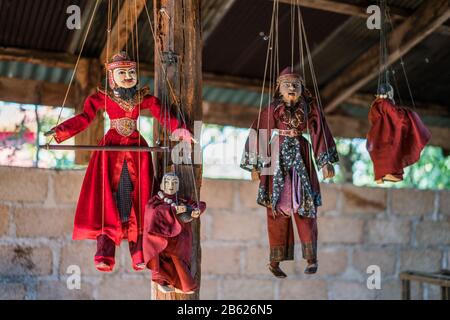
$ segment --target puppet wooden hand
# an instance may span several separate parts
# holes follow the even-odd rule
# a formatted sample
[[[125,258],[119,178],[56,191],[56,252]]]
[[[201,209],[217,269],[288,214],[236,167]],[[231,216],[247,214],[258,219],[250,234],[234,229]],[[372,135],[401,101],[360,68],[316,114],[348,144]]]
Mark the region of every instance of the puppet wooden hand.
[[[260,174],[258,170],[254,169],[253,168],[251,175],[253,181],[257,181],[260,180]]]
[[[323,174],[323,178],[326,179],[333,178],[335,176],[335,172],[334,168],[332,164],[326,164],[322,169]]]
[[[174,207],[177,209],[177,214],[183,213],[187,211],[187,209],[185,205],[180,205],[182,206],[178,206]]]
[[[171,140],[174,141],[184,141],[197,143],[199,142],[195,139],[193,137],[189,130],[181,128],[179,128],[174,131],[170,137]]]
[[[53,129],[50,130],[44,133],[44,136],[54,136],[56,133],[57,132]]]
[[[179,214],[183,213],[187,211],[187,209],[185,205],[179,205],[181,206],[176,206],[177,215],[178,214]]]
[[[200,210],[196,209],[192,211],[191,216],[191,217],[195,218],[199,218],[200,214],[201,214]]]

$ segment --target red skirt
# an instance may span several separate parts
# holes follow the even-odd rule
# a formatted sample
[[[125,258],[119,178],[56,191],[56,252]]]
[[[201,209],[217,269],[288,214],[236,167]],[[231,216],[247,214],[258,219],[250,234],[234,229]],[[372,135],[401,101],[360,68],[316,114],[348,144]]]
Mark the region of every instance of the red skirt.
[[[126,238],[130,241],[137,242],[138,235],[143,233],[143,215],[146,204],[151,196],[153,181],[153,173],[151,153],[143,152],[115,152],[97,151],[92,154],[84,179],[77,206],[74,224],[73,240],[92,239],[96,240],[99,235],[106,235],[119,245],[121,240]],[[124,233],[114,194],[117,189],[124,160],[127,161],[130,177],[134,188],[132,194],[132,205],[128,227]],[[148,146],[145,140],[137,131],[128,137],[121,136],[114,130],[110,130],[98,145],[107,145]]]
[[[389,99],[377,99],[374,102],[369,113],[369,120],[371,127],[367,137],[367,149],[373,162],[376,181],[382,180],[385,176],[389,174],[401,180],[403,179],[403,169],[417,162],[423,149],[431,138],[431,134],[421,120],[417,113],[407,108],[395,106]]]

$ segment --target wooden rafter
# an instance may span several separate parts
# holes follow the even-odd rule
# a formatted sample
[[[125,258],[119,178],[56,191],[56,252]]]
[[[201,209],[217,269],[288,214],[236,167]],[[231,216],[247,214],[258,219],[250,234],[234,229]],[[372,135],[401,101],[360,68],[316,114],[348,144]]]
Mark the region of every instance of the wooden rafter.
[[[145,7],[146,0],[128,0],[124,2],[124,3],[112,28],[111,28],[109,48],[108,47],[108,41],[106,41],[105,45],[100,55],[99,60],[104,63],[104,62],[108,61],[111,56],[117,53],[124,48],[127,43],[129,38],[135,27],[136,21],[142,12]],[[128,19],[126,18],[128,15]]]
[[[81,25],[81,29],[73,31],[72,38],[68,47],[67,52],[71,54],[76,54],[81,48],[81,44],[86,33],[88,28],[89,22],[94,12],[96,5],[96,1],[87,1],[86,6],[82,15]]]
[[[77,56],[71,54],[61,53],[55,53],[44,51],[40,51],[16,48],[0,48],[0,61],[11,61],[37,64],[49,67],[56,67],[68,69],[74,69],[77,60]],[[260,92],[262,87],[262,82],[258,79],[248,79],[230,76],[208,73],[203,73],[203,80],[204,84],[214,86],[233,89],[242,89]],[[140,62],[140,75],[154,78],[153,66]]]
[[[43,65],[47,67],[57,67],[62,68],[73,69],[76,63],[77,57],[76,55],[65,53],[53,52],[34,50],[16,48],[12,48],[0,47],[0,61],[20,62],[36,64]]]
[[[14,78],[0,77],[0,99],[3,101],[13,102],[23,104],[35,104],[53,106],[60,106],[64,99],[64,95],[67,89],[67,85],[42,81],[18,79]],[[69,93],[66,105],[74,108],[78,102],[77,92],[74,90]]]
[[[32,80],[28,80],[9,78],[0,78],[0,94],[1,100],[6,101],[27,104],[39,104],[53,106],[57,106],[61,105],[67,85]],[[209,101],[203,101],[202,105],[203,115],[203,122],[208,123],[222,125],[227,125],[244,128],[249,128],[258,115],[258,108],[256,107],[234,104],[228,104]],[[336,137],[355,138],[365,138],[369,125],[366,118],[358,118],[348,115],[339,114],[327,116],[327,120],[333,133]],[[442,147],[446,150],[450,150],[450,128],[431,125],[428,126],[432,134],[431,144]],[[372,98],[370,95],[356,95],[348,100],[357,106],[363,103],[366,109]],[[432,116],[438,116],[442,115],[439,110],[445,109],[441,106],[432,106],[427,109],[421,109],[417,110],[421,115]],[[76,107],[79,103],[79,94],[72,89],[66,104],[69,107]],[[144,116],[150,116],[150,113],[145,111],[141,113]]]
[[[450,18],[450,8],[448,0],[425,1],[413,15],[391,32],[388,39],[389,55],[387,61],[387,65],[393,64],[417,45]],[[379,71],[379,46],[377,43],[364,53],[350,65],[343,70],[337,77],[322,90],[322,96],[324,103],[325,110],[328,114],[333,111],[341,104],[378,75]]]
[[[450,119],[450,108],[446,106],[438,105],[432,103],[428,103],[417,101],[415,103],[415,109],[419,114],[421,116],[439,117],[443,118]],[[373,101],[375,96],[370,94],[354,94],[345,101],[346,104],[351,104],[352,106],[364,108],[368,109]]]
[[[300,0],[300,5],[303,7],[326,11],[340,14],[353,16],[363,18],[368,18],[367,9],[370,4],[368,2],[366,5],[346,3],[335,0]],[[402,21],[407,19],[411,15],[410,11],[401,8],[390,6],[390,10],[392,19],[398,21]],[[450,35],[450,27],[442,25],[435,30],[441,34],[448,36]],[[279,0],[281,3],[290,4],[294,1],[295,2],[296,0]]]
[[[203,36],[203,41],[206,42],[210,36],[217,27],[236,1],[237,0],[220,0],[218,1],[209,1],[203,2],[202,7],[203,12],[202,14]]]

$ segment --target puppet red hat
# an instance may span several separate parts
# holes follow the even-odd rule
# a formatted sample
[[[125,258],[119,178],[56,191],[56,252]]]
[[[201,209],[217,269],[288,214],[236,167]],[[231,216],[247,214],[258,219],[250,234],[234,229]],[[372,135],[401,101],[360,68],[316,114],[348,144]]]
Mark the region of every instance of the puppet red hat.
[[[300,74],[296,72],[295,71],[294,69],[290,67],[287,67],[282,70],[277,79],[278,84],[279,83],[283,80],[290,79],[297,79],[301,81],[303,83],[304,81]]]
[[[136,67],[136,62],[131,60],[125,51],[117,54],[112,57],[110,62],[106,65],[108,70],[113,70],[117,68],[123,67],[124,68]]]

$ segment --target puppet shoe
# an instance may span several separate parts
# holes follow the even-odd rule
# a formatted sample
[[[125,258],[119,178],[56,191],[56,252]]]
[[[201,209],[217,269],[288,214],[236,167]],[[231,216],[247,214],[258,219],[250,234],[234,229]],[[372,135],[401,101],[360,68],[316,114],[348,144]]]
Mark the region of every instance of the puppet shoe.
[[[318,268],[318,263],[316,262],[314,263],[308,264],[304,271],[305,274],[315,274],[317,272]]]
[[[183,291],[177,288],[174,289],[176,293],[184,294],[188,295],[189,294],[193,294],[196,292],[194,291]]]
[[[96,263],[95,266],[98,271],[105,272],[112,272],[113,268],[114,267],[104,262],[98,262],[100,263]]]
[[[384,182],[385,181],[392,182],[398,182],[402,181],[402,179],[395,175],[391,174],[387,174],[387,175],[383,177]]]
[[[268,266],[269,270],[275,277],[280,278],[286,278],[287,276],[281,269],[279,266],[274,267],[269,264]]]
[[[133,264],[133,269],[136,271],[141,271],[145,269],[146,265],[143,261],[142,263]]]
[[[166,285],[162,285],[158,284],[158,290],[161,292],[166,294],[175,292],[175,289],[172,287]]]

